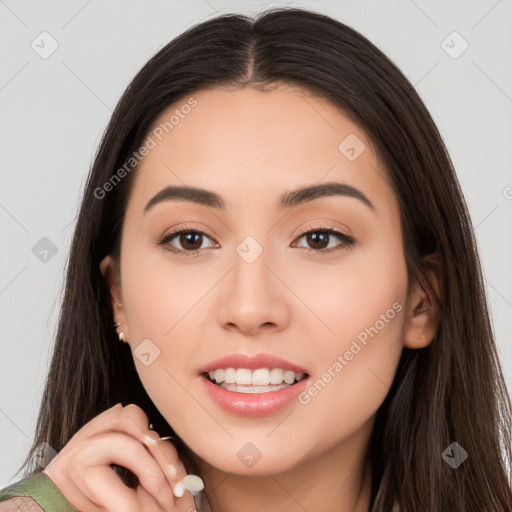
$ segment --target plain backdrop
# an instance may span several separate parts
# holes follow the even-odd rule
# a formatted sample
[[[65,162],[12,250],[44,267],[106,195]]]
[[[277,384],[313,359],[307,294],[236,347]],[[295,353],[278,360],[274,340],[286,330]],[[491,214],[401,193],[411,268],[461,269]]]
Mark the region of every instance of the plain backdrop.
[[[0,272],[0,489],[21,477],[13,478],[33,440],[34,431],[60,307],[64,273],[80,198],[92,158],[114,107],[131,78],[155,52],[188,27],[222,13],[233,12],[253,14],[271,6],[287,5],[291,2],[229,2],[222,0],[158,1],[102,1],[98,0],[36,1],[0,0],[0,227],[1,231]],[[324,12],[360,31],[389,56],[415,86],[437,124],[453,160],[475,227],[496,337],[509,390],[512,386],[512,140],[512,0],[437,1],[417,0],[341,1],[297,1],[290,4]],[[41,248],[49,251],[42,259]]]

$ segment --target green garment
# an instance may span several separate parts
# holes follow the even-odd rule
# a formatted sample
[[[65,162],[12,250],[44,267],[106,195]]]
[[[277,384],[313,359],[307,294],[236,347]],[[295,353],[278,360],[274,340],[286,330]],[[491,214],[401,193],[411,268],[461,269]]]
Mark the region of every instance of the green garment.
[[[27,477],[0,490],[0,502],[15,497],[29,496],[33,498],[45,512],[80,512],[74,507],[69,502],[56,485],[45,472],[39,472],[31,477]],[[193,497],[195,505],[198,511],[203,512],[212,512],[203,490],[199,494]]]
[[[80,512],[72,506],[56,485],[47,474],[41,471],[30,477],[27,477],[0,490],[0,502],[15,497],[28,496],[33,498],[45,512]]]

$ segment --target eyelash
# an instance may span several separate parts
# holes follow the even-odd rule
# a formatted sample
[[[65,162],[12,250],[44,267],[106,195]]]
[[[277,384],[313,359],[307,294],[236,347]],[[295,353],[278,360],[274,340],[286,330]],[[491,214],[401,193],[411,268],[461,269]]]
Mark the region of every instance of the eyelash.
[[[312,233],[322,233],[332,235],[339,239],[342,243],[334,248],[326,249],[313,249],[306,247],[304,249],[317,255],[327,255],[343,249],[350,247],[356,243],[354,238],[330,226],[319,226],[299,233],[296,239],[300,240],[305,235]],[[158,245],[163,247],[172,253],[185,256],[187,257],[196,255],[202,249],[198,249],[193,251],[186,251],[180,250],[168,245],[171,240],[184,233],[190,234],[191,233],[203,235],[209,238],[205,233],[196,229],[186,227],[168,234],[159,239]]]

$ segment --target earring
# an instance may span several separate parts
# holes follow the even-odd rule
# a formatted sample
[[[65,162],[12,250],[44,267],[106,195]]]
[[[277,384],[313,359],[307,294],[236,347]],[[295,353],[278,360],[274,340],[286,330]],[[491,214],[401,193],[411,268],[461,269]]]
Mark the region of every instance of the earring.
[[[125,340],[125,336],[124,332],[120,332],[119,335],[119,340],[123,342],[127,343],[127,340]]]
[[[118,328],[116,327],[120,326],[120,323],[115,323],[113,324],[114,328]]]

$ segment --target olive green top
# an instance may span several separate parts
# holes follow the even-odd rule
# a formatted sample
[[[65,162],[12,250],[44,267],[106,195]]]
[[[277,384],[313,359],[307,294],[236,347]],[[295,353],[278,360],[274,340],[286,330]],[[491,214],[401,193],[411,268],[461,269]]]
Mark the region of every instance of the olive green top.
[[[80,512],[74,508],[47,474],[42,471],[30,477],[27,477],[0,490],[0,502],[15,497],[19,497],[28,496],[34,499],[45,512]]]
[[[45,512],[79,512],[76,508],[72,506],[56,485],[47,474],[43,472],[39,472],[31,477],[27,477],[0,490],[0,502],[15,497],[19,497],[28,496],[33,498]],[[203,491],[194,497],[195,505],[200,512],[212,512]]]

